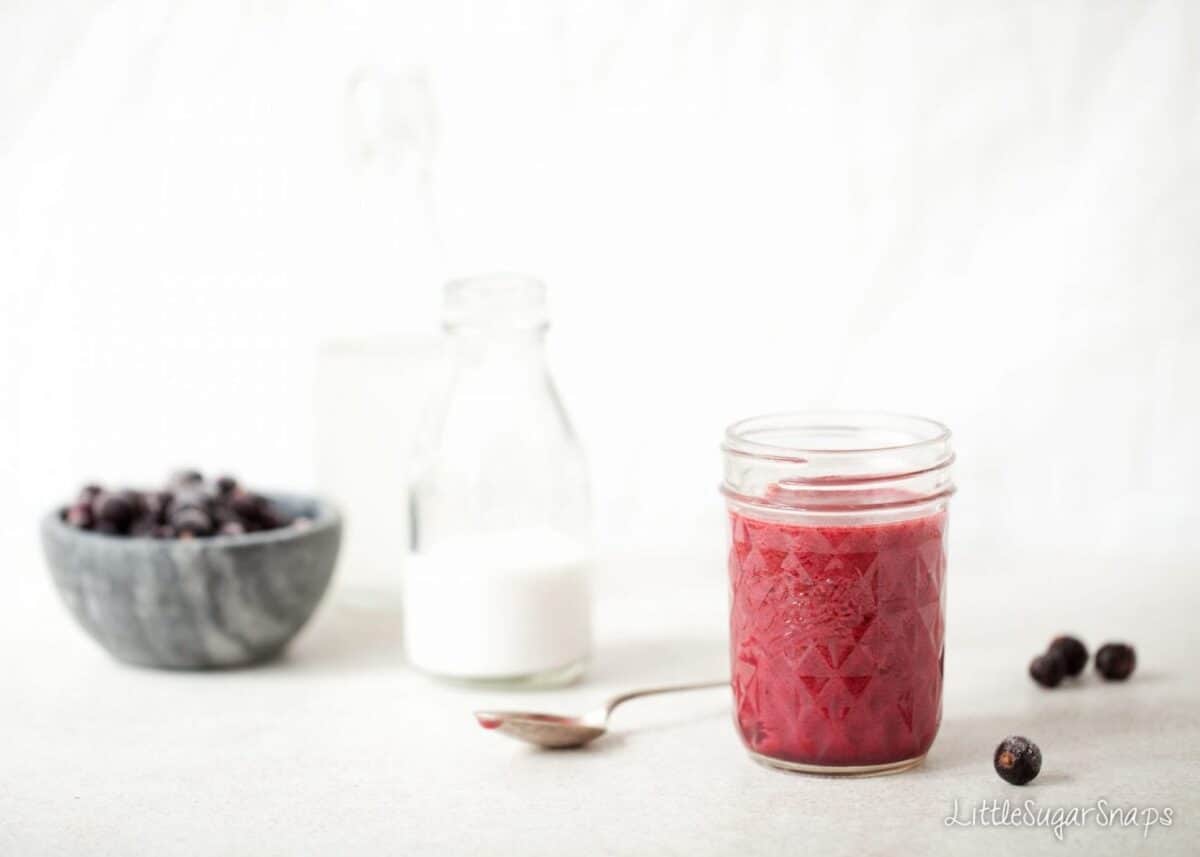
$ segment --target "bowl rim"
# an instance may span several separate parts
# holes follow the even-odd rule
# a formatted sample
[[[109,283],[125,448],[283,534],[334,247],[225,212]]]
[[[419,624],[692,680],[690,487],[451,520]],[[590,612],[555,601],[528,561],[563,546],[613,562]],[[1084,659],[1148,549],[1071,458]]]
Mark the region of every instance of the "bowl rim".
[[[62,519],[62,513],[69,505],[57,505],[42,517],[43,531],[57,530],[75,537],[94,539],[97,543],[117,546],[144,545],[170,546],[175,545],[230,547],[278,543],[340,526],[342,519],[340,509],[331,501],[321,496],[279,491],[261,491],[257,493],[269,500],[286,504],[305,504],[315,507],[316,513],[308,527],[298,528],[290,525],[270,530],[233,535],[218,535],[186,539],[160,539],[144,536],[120,536],[75,528]]]

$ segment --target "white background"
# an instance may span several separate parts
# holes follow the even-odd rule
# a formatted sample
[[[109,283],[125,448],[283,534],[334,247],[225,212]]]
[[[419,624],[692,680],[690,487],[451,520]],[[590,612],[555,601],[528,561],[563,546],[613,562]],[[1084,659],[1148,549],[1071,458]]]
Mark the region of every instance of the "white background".
[[[313,382],[316,344],[333,336],[436,331],[440,283],[446,276],[496,269],[528,270],[547,279],[553,300],[552,365],[593,465],[601,547],[612,554],[707,555],[720,567],[719,439],[727,421],[770,410],[824,406],[877,407],[935,416],[956,430],[961,463],[954,522],[956,573],[970,573],[981,556],[1019,549],[1200,555],[1200,405],[1200,8],[1187,2],[846,4],[722,3],[261,3],[8,3],[0,7],[0,417],[3,527],[32,532],[32,517],[85,480],[152,481],[180,463],[233,471],[258,484],[305,489],[313,484]],[[346,107],[347,85],[366,68],[366,121]]]
[[[236,3],[0,3],[0,556],[0,854],[549,854],[872,854],[902,841],[915,853],[1194,854],[1200,805],[1196,611],[1200,516],[1200,4],[1188,2],[682,2]],[[551,363],[593,465],[600,545],[594,662],[578,687],[525,696],[437,685],[403,666],[397,614],[330,597],[278,664],[206,675],[138,670],[114,662],[66,618],[36,552],[34,518],[86,479],[150,483],[181,463],[235,472],[257,486],[313,487],[317,345],[333,336],[435,333],[442,279],[494,268],[534,271],[551,285]],[[727,663],[718,442],[728,421],[769,410],[830,406],[897,409],[939,418],[954,428],[961,457],[953,513],[943,729],[925,766],[902,777],[841,781],[783,776],[746,760],[720,691],[629,704],[591,752],[534,754],[474,727],[468,712],[484,706],[580,711],[628,687],[719,675]],[[1069,830],[1062,845],[1047,830],[946,829],[953,803],[1017,797],[1044,806],[1175,807],[1173,830]],[[1029,682],[1024,666],[1042,641],[1061,631],[1138,645],[1138,673],[1125,685],[1088,678],[1050,693]],[[1022,791],[995,778],[991,749],[1014,731],[1043,745],[1043,774]],[[390,468],[378,425],[362,424],[361,444]]]

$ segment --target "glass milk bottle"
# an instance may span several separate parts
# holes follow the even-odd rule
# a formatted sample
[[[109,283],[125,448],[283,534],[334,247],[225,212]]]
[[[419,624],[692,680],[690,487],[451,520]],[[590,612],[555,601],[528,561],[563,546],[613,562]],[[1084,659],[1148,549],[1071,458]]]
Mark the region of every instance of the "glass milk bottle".
[[[580,676],[590,650],[589,545],[589,493],[585,460],[547,370],[543,343],[548,324],[544,284],[519,275],[492,275],[452,281],[445,288],[445,324],[454,358],[454,375],[427,444],[420,473],[412,488],[413,556],[404,573],[404,630],[407,658],[416,668],[436,676],[464,681],[534,685],[564,684]]]

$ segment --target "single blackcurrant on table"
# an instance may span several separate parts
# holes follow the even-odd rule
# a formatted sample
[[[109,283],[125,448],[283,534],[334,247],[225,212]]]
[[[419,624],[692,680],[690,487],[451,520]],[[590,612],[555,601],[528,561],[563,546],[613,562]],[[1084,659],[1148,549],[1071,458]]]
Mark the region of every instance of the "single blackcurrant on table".
[[[1050,644],[1049,651],[1060,655],[1063,659],[1067,676],[1078,676],[1083,670],[1087,664],[1089,653],[1083,642],[1073,636],[1063,635],[1054,639]]]
[[[1097,652],[1095,660],[1096,669],[1106,680],[1119,681],[1127,679],[1136,667],[1136,653],[1132,646],[1124,643],[1108,643],[1101,647]]]
[[[1051,688],[1056,687],[1067,673],[1067,668],[1065,660],[1058,652],[1051,650],[1044,654],[1034,658],[1030,665],[1029,670],[1031,677],[1040,685]]]
[[[1006,738],[998,745],[994,754],[994,768],[1001,778],[1014,785],[1025,785],[1038,776],[1042,763],[1042,756],[1039,746],[1025,737],[1013,735]]]

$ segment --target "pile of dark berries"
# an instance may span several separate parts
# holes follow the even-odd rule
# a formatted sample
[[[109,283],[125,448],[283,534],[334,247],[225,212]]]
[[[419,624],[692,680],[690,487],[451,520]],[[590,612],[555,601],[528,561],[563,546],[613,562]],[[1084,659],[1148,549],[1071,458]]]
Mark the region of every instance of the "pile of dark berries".
[[[245,490],[232,477],[224,476],[207,483],[202,474],[192,469],[175,473],[161,491],[108,490],[96,485],[86,485],[73,503],[62,512],[63,520],[72,527],[110,535],[164,539],[183,539],[234,535],[276,529],[295,523],[304,523],[302,519],[291,520],[263,496]]]
[[[1041,769],[1042,759],[1040,748],[1026,737],[1013,735],[1006,738],[997,746],[994,755],[994,768],[1001,778],[1014,785],[1024,785],[1036,778]]]
[[[1073,636],[1063,635],[1052,640],[1046,651],[1032,660],[1029,667],[1030,676],[1040,685],[1050,688],[1057,687],[1065,677],[1077,677],[1083,673],[1089,658],[1089,652],[1083,642]],[[1009,735],[995,750],[993,762],[998,775],[1011,784],[1023,785],[1034,779],[1040,771],[1042,760],[1040,748],[1026,737]],[[1136,668],[1136,654],[1132,646],[1124,643],[1109,643],[1102,646],[1095,654],[1095,668],[1105,680],[1118,681],[1127,679]]]
[[[1029,667],[1030,676],[1040,685],[1050,688],[1058,686],[1065,677],[1078,677],[1087,665],[1089,654],[1085,645],[1075,637],[1063,635],[1054,639],[1045,653],[1034,658]],[[1136,656],[1132,647],[1122,643],[1110,643],[1105,645],[1096,653],[1095,668],[1106,680],[1124,680],[1132,673],[1136,663]]]

